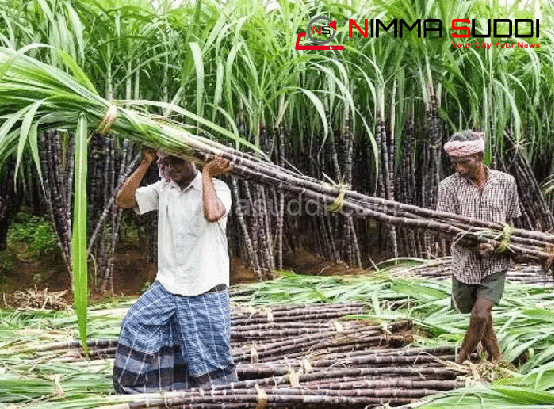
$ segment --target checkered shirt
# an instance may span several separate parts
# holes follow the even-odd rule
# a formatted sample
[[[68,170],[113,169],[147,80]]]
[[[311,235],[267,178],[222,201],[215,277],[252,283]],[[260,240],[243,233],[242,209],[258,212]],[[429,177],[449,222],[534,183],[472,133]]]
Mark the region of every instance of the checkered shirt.
[[[479,190],[475,183],[456,174],[445,179],[440,183],[438,192],[437,211],[449,212],[468,217],[496,223],[509,223],[521,215],[518,193],[514,177],[503,172],[487,169],[488,177],[483,189]],[[455,243],[452,247],[452,272],[455,278],[466,284],[478,284],[486,277],[494,273],[506,270],[510,266],[510,256],[494,254],[482,256],[475,250],[469,249]]]

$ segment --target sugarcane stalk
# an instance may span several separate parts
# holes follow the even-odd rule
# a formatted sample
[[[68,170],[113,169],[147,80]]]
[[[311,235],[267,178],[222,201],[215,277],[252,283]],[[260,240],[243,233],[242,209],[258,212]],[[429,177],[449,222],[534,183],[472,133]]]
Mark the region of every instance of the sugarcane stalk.
[[[122,175],[119,179],[118,186],[113,192],[109,199],[108,203],[104,207],[95,227],[90,239],[87,252],[90,254],[103,225],[111,210],[115,202],[115,199],[117,195],[117,191],[124,181],[128,178],[131,173],[135,168],[141,159],[141,155],[137,154],[133,160],[126,168]]]
[[[258,279],[258,281],[262,281],[263,277],[262,272],[259,265],[258,255],[254,248],[246,223],[243,211],[241,205],[236,205],[235,210],[240,226],[242,230],[244,242],[246,246],[247,252],[249,259]],[[233,193],[235,197],[235,201],[239,201],[239,189],[238,182],[236,178],[232,178]]]

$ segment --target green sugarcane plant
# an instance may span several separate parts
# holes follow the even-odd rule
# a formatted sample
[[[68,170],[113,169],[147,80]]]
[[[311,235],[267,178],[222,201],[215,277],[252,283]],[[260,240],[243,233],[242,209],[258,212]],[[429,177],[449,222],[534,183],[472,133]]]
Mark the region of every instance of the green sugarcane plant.
[[[27,146],[31,152],[39,174],[42,178],[38,148],[38,130],[53,129],[62,126],[67,129],[75,129],[75,197],[71,257],[75,303],[83,348],[86,349],[87,267],[87,202],[86,198],[88,121],[96,122],[97,131],[104,133],[111,129],[116,134],[132,135],[150,138],[150,147],[165,147],[171,151],[178,152],[180,148],[187,148],[186,140],[180,139],[178,128],[174,125],[165,125],[165,131],[152,118],[127,109],[121,109],[100,97],[90,81],[72,58],[64,52],[59,51],[60,57],[74,73],[76,80],[62,71],[24,55],[24,52],[37,47],[29,47],[19,51],[4,49],[0,50],[0,93],[10,97],[5,100],[6,104],[0,109],[1,115],[8,118],[0,128],[0,164],[5,163],[11,154],[15,152],[17,159],[16,169],[20,164]],[[212,125],[216,129],[231,137],[238,143],[242,143],[255,149],[252,145],[220,127]],[[19,97],[22,90],[30,91],[32,89],[37,99],[31,103],[27,100]],[[195,120],[209,126],[209,122],[195,115],[190,114]],[[186,115],[186,111],[178,110]],[[162,139],[156,140],[156,135]]]

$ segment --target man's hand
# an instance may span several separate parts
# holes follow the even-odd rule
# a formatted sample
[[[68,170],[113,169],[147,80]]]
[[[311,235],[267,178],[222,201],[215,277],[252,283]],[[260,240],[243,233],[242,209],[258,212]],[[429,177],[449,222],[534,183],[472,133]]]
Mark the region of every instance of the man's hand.
[[[149,148],[146,148],[142,150],[142,160],[150,165],[151,164],[156,160],[157,156],[157,151],[153,149]]]
[[[483,256],[487,257],[491,255],[494,252],[495,248],[491,242],[483,242],[479,243],[478,248],[477,248],[480,255]]]
[[[226,159],[220,156],[219,156],[211,161],[205,164],[202,170],[202,173],[206,174],[210,177],[226,174],[232,169],[233,165]]]

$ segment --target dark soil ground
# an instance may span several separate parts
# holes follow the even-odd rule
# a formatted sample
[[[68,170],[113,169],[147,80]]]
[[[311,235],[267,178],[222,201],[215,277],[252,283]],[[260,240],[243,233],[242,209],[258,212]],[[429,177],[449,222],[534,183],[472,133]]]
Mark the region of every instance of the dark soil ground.
[[[71,299],[71,279],[59,254],[53,254],[37,260],[27,260],[17,259],[13,260],[13,268],[8,272],[0,276],[1,307],[12,306],[17,304],[13,299],[13,293],[17,291],[24,291],[28,289],[39,291],[57,292],[69,290],[64,298]],[[91,295],[92,300],[99,300],[112,295],[136,296],[144,292],[155,279],[156,273],[155,263],[146,263],[144,252],[135,247],[129,247],[118,252],[114,265],[114,294],[98,294],[93,291]],[[359,274],[365,270],[349,268],[345,263],[335,263],[314,255],[305,250],[301,250],[295,254],[284,259],[284,269],[292,270],[302,274],[328,276],[333,275]],[[230,276],[232,284],[256,282],[256,276],[252,269],[246,267],[240,259],[232,258]]]

